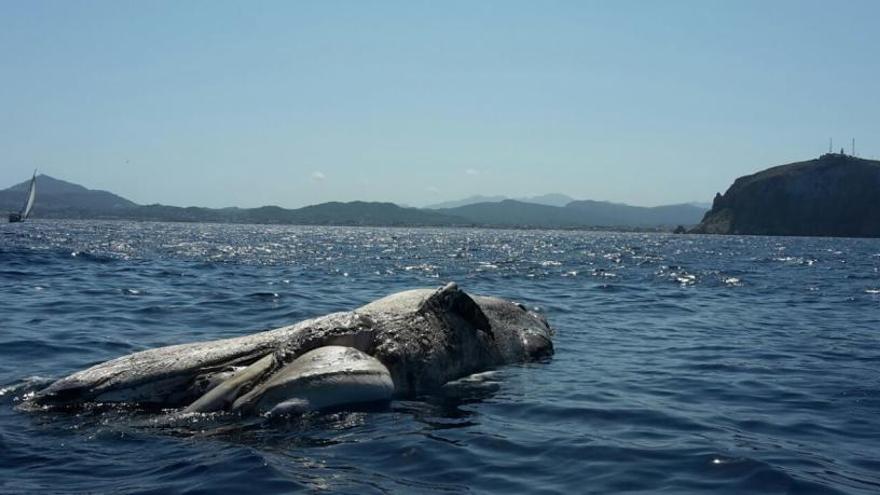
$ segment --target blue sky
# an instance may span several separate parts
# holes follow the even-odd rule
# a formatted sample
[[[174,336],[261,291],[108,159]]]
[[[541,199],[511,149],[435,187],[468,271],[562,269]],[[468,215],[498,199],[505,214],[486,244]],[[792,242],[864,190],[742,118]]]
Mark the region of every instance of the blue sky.
[[[872,1],[643,1],[437,2],[296,1],[0,2],[0,188],[26,179],[32,169],[94,188],[111,190],[137,202],[213,206],[299,206],[334,200],[383,200],[420,205],[477,194],[519,196],[555,192],[582,198],[646,205],[709,200],[739,176],[776,164],[812,158],[826,150],[828,137],[847,147],[854,136],[858,154],[880,158],[880,43],[876,33],[880,2]]]

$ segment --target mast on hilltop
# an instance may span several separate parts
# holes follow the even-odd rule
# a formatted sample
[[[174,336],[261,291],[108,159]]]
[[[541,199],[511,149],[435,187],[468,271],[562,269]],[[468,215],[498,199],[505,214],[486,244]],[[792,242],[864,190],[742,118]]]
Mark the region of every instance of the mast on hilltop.
[[[835,153],[833,146],[833,138],[829,138],[828,147],[828,152],[821,157],[839,156],[844,157],[848,156],[852,157],[856,157],[855,142],[855,138],[851,138],[851,144],[850,155],[847,155],[844,147],[841,147],[839,153]]]

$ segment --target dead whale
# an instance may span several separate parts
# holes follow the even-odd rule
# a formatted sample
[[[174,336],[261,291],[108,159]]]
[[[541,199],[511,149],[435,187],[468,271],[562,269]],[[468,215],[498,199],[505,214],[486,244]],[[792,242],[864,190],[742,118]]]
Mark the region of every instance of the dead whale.
[[[543,358],[553,354],[552,331],[545,318],[521,305],[500,298],[469,295],[452,283],[438,289],[416,289],[393,294],[351,311],[329,314],[289,326],[242,337],[169,346],[143,351],[107,361],[58,380],[33,395],[28,401],[42,408],[76,408],[89,403],[124,403],[145,407],[181,409],[186,412],[235,411],[245,414],[296,412],[428,394],[439,390],[444,384],[500,365]]]

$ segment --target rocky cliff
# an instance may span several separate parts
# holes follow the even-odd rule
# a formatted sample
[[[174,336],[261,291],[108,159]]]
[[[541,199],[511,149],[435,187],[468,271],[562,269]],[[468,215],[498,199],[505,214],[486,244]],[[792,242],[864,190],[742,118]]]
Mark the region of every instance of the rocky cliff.
[[[692,233],[812,236],[880,237],[880,161],[868,160],[842,154],[829,154],[817,159],[774,167],[751,175],[738,178],[723,195],[717,193],[711,209]]]

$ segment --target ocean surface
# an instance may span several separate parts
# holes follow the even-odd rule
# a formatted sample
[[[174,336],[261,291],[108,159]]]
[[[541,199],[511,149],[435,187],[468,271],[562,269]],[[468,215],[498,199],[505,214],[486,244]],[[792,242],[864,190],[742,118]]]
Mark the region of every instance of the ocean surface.
[[[453,229],[338,228],[35,220],[0,228],[0,493],[287,493],[297,491],[345,493],[830,493],[875,494],[880,492],[880,240]],[[556,356],[545,362],[509,366],[458,394],[394,402],[386,409],[318,414],[272,420],[204,416],[173,424],[156,420],[156,414],[121,409],[73,413],[27,412],[15,408],[23,396],[59,377],[107,359],[156,346],[242,335],[357,306],[401,289],[439,286],[453,280],[467,291],[510,298],[542,311],[555,329]]]

